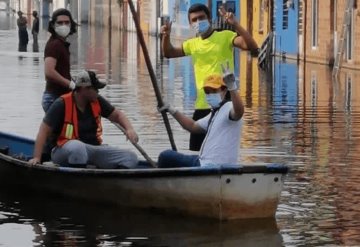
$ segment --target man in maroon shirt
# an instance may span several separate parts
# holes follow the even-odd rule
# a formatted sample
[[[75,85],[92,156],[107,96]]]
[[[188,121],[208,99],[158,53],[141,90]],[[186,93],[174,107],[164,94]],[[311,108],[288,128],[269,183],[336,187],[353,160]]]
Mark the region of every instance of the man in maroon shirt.
[[[73,19],[70,12],[66,9],[57,9],[53,13],[50,23],[49,21],[48,31],[52,34],[45,47],[45,71],[46,87],[42,99],[42,106],[45,112],[46,112],[52,103],[61,95],[70,91],[75,88],[75,83],[71,81],[70,68],[70,54],[69,47],[70,43],[65,40],[70,35],[76,33],[77,25]]]

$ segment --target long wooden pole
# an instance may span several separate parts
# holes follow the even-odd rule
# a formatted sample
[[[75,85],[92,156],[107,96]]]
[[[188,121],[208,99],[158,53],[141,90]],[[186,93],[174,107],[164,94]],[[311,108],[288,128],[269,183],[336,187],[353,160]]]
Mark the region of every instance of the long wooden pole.
[[[133,2],[132,0],[128,0],[128,2],[132,15],[135,25],[138,38],[139,41],[142,48],[143,53],[148,70],[158,103],[158,108],[162,107],[164,104],[160,91],[158,87],[157,81],[151,62],[147,48],[144,39],[143,35],[138,18],[137,14],[134,7]],[[161,114],[168,134],[172,149],[176,151],[177,149],[174,140],[167,114],[165,111],[162,111]]]
[[[156,168],[158,167],[156,162],[151,159],[140,145],[136,143],[132,142],[131,142],[143,156],[146,160],[147,161],[150,163],[152,167]],[[114,122],[112,123],[118,128],[125,134],[126,134],[125,129],[120,125]]]

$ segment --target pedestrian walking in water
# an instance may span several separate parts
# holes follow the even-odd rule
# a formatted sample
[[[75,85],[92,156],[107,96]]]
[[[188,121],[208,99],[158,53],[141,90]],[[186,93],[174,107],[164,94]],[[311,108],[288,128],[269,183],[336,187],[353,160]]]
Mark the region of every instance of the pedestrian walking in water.
[[[34,10],[32,13],[33,18],[32,29],[31,31],[33,36],[33,52],[37,52],[39,51],[38,42],[39,24],[39,20],[37,11]]]
[[[26,17],[23,16],[23,12],[20,10],[17,12],[18,16],[17,23],[18,29],[19,43],[18,50],[22,52],[26,52],[27,50],[27,46],[29,38],[28,39],[27,25],[27,21]]]

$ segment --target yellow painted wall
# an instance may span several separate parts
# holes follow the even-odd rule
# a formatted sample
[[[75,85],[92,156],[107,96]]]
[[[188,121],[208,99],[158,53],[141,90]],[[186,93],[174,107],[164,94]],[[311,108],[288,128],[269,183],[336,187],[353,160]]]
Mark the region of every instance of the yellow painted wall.
[[[242,27],[249,31],[248,28],[248,20],[250,17],[249,18],[247,8],[248,2],[252,3],[253,8],[252,9],[253,14],[253,18],[252,22],[253,30],[250,30],[253,37],[258,44],[260,46],[265,39],[270,29],[269,16],[270,11],[269,6],[269,1],[264,0],[242,0],[240,3],[241,12],[240,17],[240,23]],[[261,33],[260,30],[260,13],[263,13],[263,30]],[[264,1],[263,5],[264,5],[262,10],[261,8],[261,3]]]
[[[240,12],[241,10],[240,17],[240,25],[246,29],[247,29],[247,1],[249,0],[244,0],[240,1]]]
[[[257,59],[253,59],[249,60],[248,54],[243,51],[240,55],[240,95],[245,105],[245,113],[244,118],[248,121],[252,121],[257,122],[262,117],[259,110],[260,102],[260,89],[259,70],[257,64]],[[245,140],[250,140],[254,138],[256,139],[258,135],[261,140],[264,137],[260,137],[261,132],[254,131],[253,126],[245,124],[242,127],[242,134],[241,147],[244,149],[252,148],[254,143],[250,142],[246,142]],[[242,157],[242,160],[247,161],[251,161],[251,157]]]
[[[240,93],[241,97],[246,97],[248,92],[251,92],[251,98],[252,100],[251,105],[255,107],[259,107],[259,71],[257,63],[257,59],[252,59],[248,62],[248,54],[244,52],[240,54],[240,73],[239,77],[240,81]]]
[[[258,44],[260,46],[265,39],[269,31],[269,25],[270,27],[269,18],[269,14],[270,12],[267,4],[261,2],[267,2],[269,1],[261,0],[254,0],[253,9],[253,18],[254,16],[253,23],[253,30],[252,34],[255,40]],[[261,33],[260,29],[260,16],[261,12],[263,15],[263,28]],[[261,7],[261,4],[263,4],[263,7]]]
[[[242,97],[245,97],[247,80],[247,54],[243,52],[241,52],[240,55],[240,73],[239,77],[240,85],[240,93]]]
[[[252,96],[253,102],[252,106],[256,108],[259,107],[259,101],[260,103],[259,94],[260,89],[259,76],[259,71],[257,63],[259,61],[256,59],[252,59],[251,63],[252,65],[252,84],[251,82],[252,87],[253,97]]]

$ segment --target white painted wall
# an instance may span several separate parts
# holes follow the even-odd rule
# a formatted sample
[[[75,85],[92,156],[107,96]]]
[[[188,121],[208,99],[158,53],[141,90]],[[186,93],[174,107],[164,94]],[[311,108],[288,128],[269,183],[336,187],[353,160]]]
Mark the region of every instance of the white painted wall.
[[[59,8],[67,8],[67,1],[65,0],[53,0],[52,9],[53,11]]]
[[[78,7],[79,5],[78,12],[78,23],[87,23],[89,20],[89,14],[90,4],[90,0],[78,0],[79,2]]]

